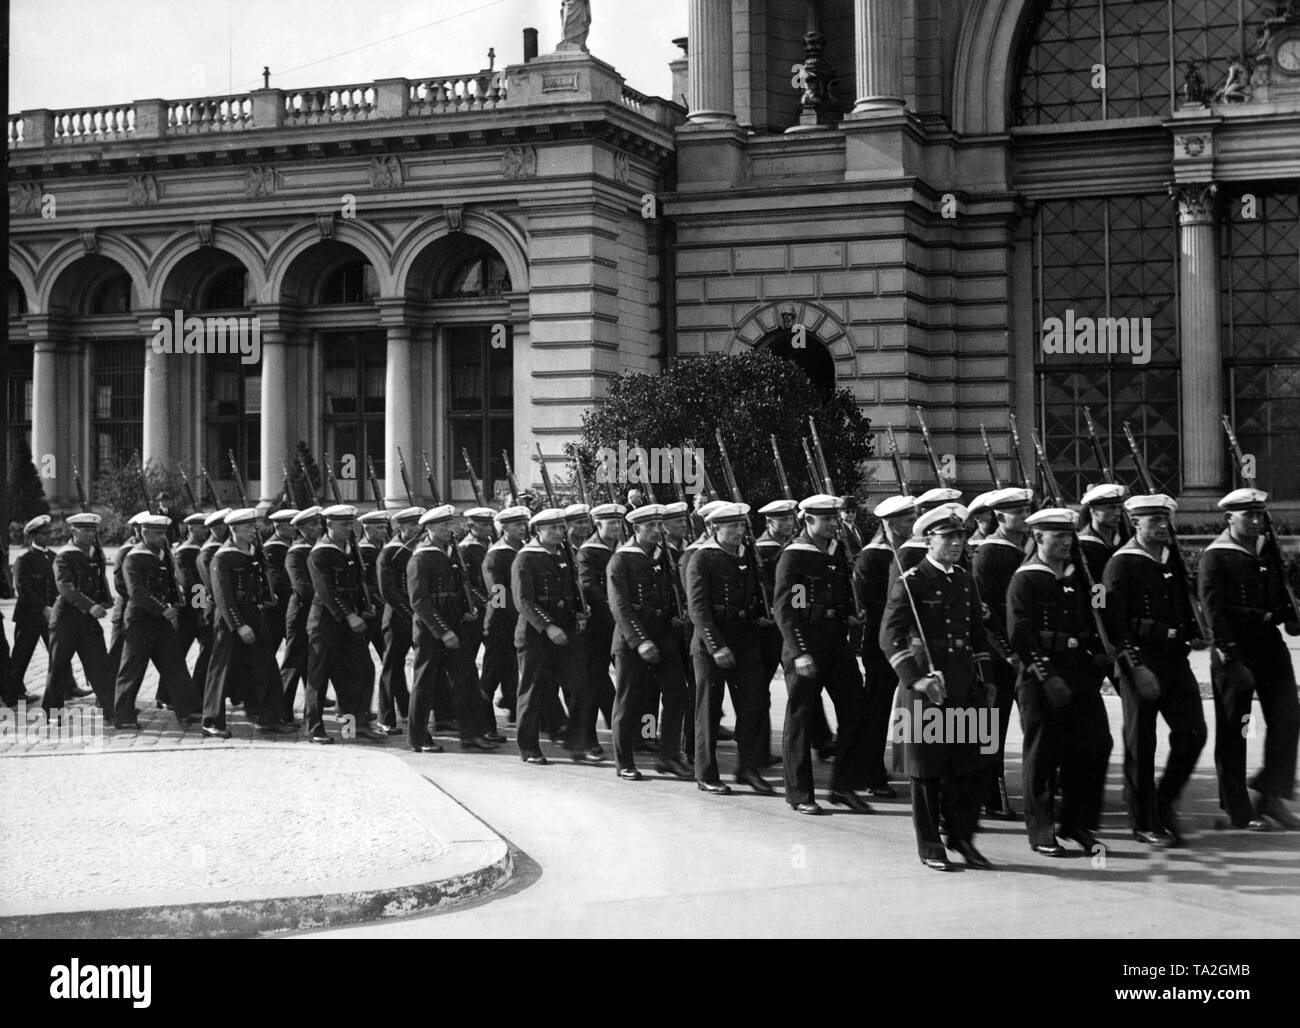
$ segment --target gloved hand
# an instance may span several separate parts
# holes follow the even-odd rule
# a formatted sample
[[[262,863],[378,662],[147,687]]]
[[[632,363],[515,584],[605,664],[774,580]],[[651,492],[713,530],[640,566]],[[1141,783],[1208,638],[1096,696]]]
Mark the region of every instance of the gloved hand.
[[[1062,708],[1071,702],[1071,694],[1068,684],[1058,675],[1053,674],[1048,676],[1043,683],[1043,689],[1049,705],[1054,708]]]

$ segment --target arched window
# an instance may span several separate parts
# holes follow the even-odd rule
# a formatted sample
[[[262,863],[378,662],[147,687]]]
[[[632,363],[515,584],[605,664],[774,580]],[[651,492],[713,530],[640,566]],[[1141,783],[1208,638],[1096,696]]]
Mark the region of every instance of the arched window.
[[[829,394],[835,387],[835,368],[833,359],[823,343],[815,336],[804,331],[798,341],[795,336],[796,326],[791,325],[771,332],[758,341],[757,347],[797,364],[819,390]]]
[[[447,290],[441,295],[453,297],[488,296],[511,292],[511,283],[504,261],[494,252],[474,256],[462,262],[449,276]]]
[[[207,288],[199,310],[225,310],[246,307],[247,271],[241,266],[234,266],[223,270],[212,279]]]
[[[9,276],[8,289],[8,317],[12,319],[24,316],[27,312],[27,303],[24,289],[16,277],[11,272]]]
[[[95,285],[86,300],[86,314],[91,315],[126,313],[132,311],[132,284],[129,274],[124,272],[109,276]]]
[[[379,294],[378,277],[369,262],[363,259],[349,261],[334,269],[323,282],[318,302],[322,304],[350,304],[367,303],[377,298]]]
[[[1250,26],[1261,24],[1275,4],[1252,0],[1043,0],[1027,31],[1018,66],[1011,114],[1016,125],[1046,125],[1091,120],[1170,116],[1191,62],[1209,94],[1226,78],[1232,59],[1249,53],[1257,38]]]

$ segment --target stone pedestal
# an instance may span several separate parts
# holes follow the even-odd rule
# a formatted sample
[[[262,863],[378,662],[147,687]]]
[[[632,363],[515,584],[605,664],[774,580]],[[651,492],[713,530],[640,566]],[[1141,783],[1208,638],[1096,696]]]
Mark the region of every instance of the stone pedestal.
[[[538,56],[526,64],[509,66],[505,71],[508,87],[507,107],[575,102],[621,102],[625,80],[613,67],[585,52],[573,50]]]

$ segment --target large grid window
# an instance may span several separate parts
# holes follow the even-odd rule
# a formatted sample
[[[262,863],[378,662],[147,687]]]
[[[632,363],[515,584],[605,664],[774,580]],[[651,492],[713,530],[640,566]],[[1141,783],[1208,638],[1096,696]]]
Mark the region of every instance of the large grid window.
[[[233,451],[244,479],[261,480],[263,476],[260,460],[260,434],[262,383],[260,366],[246,365],[234,358],[214,358],[208,358],[207,393],[207,468],[216,478],[225,481],[233,480],[228,455]],[[270,478],[275,478],[280,469],[269,469]]]
[[[1180,483],[1177,264],[1177,206],[1164,193],[1137,196],[1043,201],[1036,212],[1035,271],[1037,416],[1049,459],[1065,495],[1076,497],[1101,478],[1089,443],[1082,407],[1090,406],[1111,466],[1127,484],[1136,484],[1136,474],[1123,434],[1123,422],[1129,421],[1159,488],[1176,495]],[[1042,346],[1046,318],[1066,319],[1071,310],[1074,318],[1150,318],[1150,362],[1139,365],[1127,354],[1046,354]]]
[[[335,476],[339,479],[340,493],[345,500],[364,500],[366,496],[366,457],[372,457],[378,478],[385,478],[385,432],[384,428],[386,353],[386,332],[372,331],[329,333],[324,338],[324,389],[325,451],[329,454]],[[355,470],[355,477],[341,478],[341,474]],[[350,456],[354,461],[344,464]]]
[[[1300,344],[1300,194],[1295,183],[1269,188],[1243,188],[1222,205],[1222,312],[1230,395],[1237,434],[1245,452],[1256,455],[1258,485],[1277,499],[1300,499]]]
[[[1017,125],[1044,125],[1091,120],[1170,115],[1184,81],[1187,63],[1194,61],[1209,93],[1225,79],[1231,59],[1249,50],[1255,37],[1248,27],[1260,24],[1275,5],[1257,0],[1044,0],[1029,28],[1021,54],[1011,111]],[[1097,77],[1096,66],[1104,67],[1104,86]]]
[[[91,402],[93,419],[95,474],[114,465],[123,466],[142,445],[144,375],[146,347],[141,340],[109,341],[95,340],[91,345],[94,363]]]
[[[449,434],[451,442],[452,492],[455,500],[470,500],[473,495],[462,453],[462,447],[469,452],[488,499],[493,497],[497,484],[506,481],[502,452],[513,449],[513,343],[508,333],[500,346],[493,346],[494,332],[492,326],[468,326],[447,329],[450,394],[449,401]]]
[[[25,448],[30,454],[32,424],[33,380],[33,348],[32,344],[10,343],[8,347],[7,413],[6,438],[8,465],[11,469]]]

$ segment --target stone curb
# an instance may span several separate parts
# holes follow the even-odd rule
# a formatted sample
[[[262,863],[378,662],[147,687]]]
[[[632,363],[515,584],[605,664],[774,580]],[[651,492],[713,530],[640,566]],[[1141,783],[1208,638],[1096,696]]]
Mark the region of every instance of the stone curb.
[[[94,898],[76,897],[60,902],[0,903],[0,938],[139,938],[248,937],[403,917],[472,901],[501,888],[513,875],[514,861],[508,844],[447,794],[393,755],[359,749],[345,756],[361,763],[360,769],[398,791],[413,812],[445,844],[445,851],[434,860],[379,877],[342,877],[297,888],[284,882],[277,886],[200,890],[168,896],[142,894]],[[196,751],[191,748],[161,745],[149,753],[171,750]],[[105,749],[103,756],[130,755]],[[281,746],[260,747],[269,752]]]

